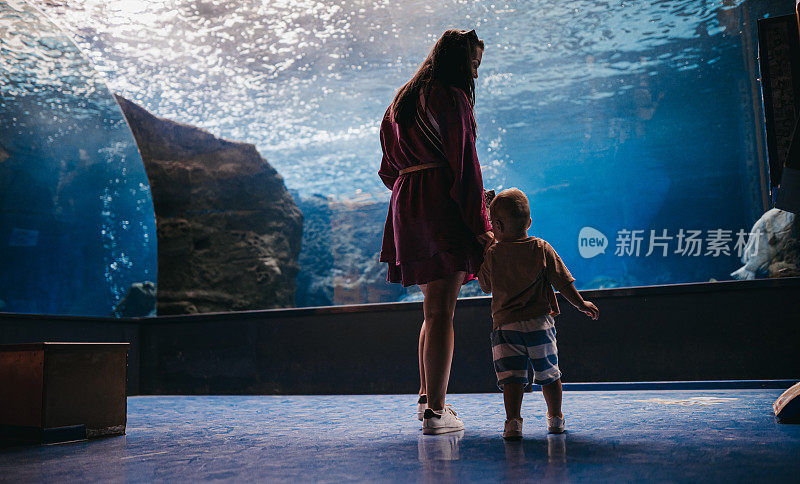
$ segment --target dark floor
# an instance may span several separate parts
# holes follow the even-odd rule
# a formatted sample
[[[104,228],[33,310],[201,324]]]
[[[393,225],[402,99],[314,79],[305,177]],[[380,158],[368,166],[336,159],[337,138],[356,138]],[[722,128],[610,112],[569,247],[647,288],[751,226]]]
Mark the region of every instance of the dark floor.
[[[646,391],[566,392],[563,400],[568,433],[558,436],[545,434],[544,407],[540,394],[526,395],[524,441],[506,444],[500,436],[504,419],[501,394],[460,394],[448,396],[465,421],[466,430],[455,434],[423,436],[415,416],[415,397],[410,395],[330,396],[263,396],[129,397],[127,436],[78,443],[0,450],[0,480],[19,482],[127,481],[132,482],[214,480],[259,481],[512,481],[751,481],[800,482],[800,425],[777,425],[771,414],[771,405],[782,390],[670,390]]]

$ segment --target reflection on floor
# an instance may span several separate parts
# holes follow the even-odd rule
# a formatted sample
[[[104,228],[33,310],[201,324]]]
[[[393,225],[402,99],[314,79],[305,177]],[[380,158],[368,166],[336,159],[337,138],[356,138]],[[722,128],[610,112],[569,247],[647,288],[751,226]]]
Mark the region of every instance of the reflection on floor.
[[[492,481],[499,480],[698,481],[746,480],[791,482],[800,474],[800,426],[775,424],[770,412],[772,402],[781,394],[780,390],[659,391],[568,392],[563,399],[568,433],[559,436],[545,434],[544,406],[540,394],[526,394],[524,441],[506,444],[501,437],[503,419],[501,394],[451,395],[448,400],[463,415],[466,431],[438,436],[423,436],[415,416],[415,397],[410,395],[328,396],[258,396],[130,397],[127,436],[73,444],[9,449],[0,452],[0,480],[25,481],[120,480],[139,482],[207,479],[279,481]]]

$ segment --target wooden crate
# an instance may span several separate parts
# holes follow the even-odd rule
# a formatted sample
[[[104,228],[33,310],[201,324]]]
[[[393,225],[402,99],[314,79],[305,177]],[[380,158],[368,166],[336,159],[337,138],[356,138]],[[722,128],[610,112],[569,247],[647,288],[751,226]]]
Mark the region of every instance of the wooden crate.
[[[125,434],[127,406],[126,389],[128,343],[44,343],[0,345],[0,445],[16,445],[36,443],[51,443]]]

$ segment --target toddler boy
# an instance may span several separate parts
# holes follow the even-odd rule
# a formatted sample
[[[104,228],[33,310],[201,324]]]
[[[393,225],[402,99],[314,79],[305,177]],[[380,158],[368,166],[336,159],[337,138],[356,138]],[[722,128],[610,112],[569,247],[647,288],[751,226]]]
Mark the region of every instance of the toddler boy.
[[[531,223],[528,199],[520,189],[512,188],[498,193],[488,208],[496,242],[488,246],[478,275],[479,285],[484,292],[493,294],[492,301],[493,330],[491,336],[494,365],[498,380],[498,386],[502,388],[507,417],[503,437],[508,440],[522,439],[522,425],[521,408],[524,388],[528,383],[528,365],[533,367],[535,383],[541,385],[547,408],[548,432],[563,433],[565,422],[561,409],[561,373],[558,366],[556,335],[553,317],[559,314],[559,307],[553,290],[554,286],[570,303],[593,319],[598,319],[599,311],[593,303],[584,301],[573,285],[574,279],[554,249],[544,240],[526,235]]]

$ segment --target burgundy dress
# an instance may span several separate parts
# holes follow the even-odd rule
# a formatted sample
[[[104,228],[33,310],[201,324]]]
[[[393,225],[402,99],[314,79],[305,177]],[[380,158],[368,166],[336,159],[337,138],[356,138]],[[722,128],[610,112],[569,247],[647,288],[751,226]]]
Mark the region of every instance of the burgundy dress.
[[[401,127],[391,119],[388,109],[382,123],[380,133],[383,155],[379,176],[392,193],[383,238],[380,261],[388,263],[388,281],[406,286],[425,283],[446,277],[457,271],[466,271],[465,283],[474,280],[482,262],[482,248],[476,236],[491,230],[484,201],[482,176],[475,148],[475,122],[471,106],[465,93],[459,89],[434,85],[427,100],[427,111],[438,125],[448,166],[426,169],[400,174],[400,170],[417,165],[444,161],[416,124],[408,127]]]

